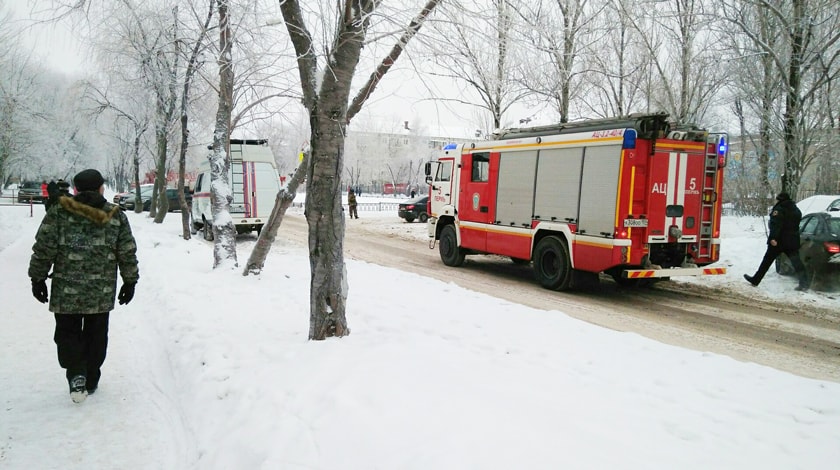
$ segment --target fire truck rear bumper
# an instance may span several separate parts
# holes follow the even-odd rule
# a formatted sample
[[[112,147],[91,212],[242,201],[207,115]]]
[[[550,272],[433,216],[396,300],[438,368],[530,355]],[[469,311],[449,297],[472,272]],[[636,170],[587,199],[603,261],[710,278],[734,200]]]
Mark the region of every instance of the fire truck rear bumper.
[[[650,278],[659,278],[679,276],[694,276],[721,275],[726,274],[726,268],[674,268],[670,269],[646,269],[626,270],[622,271],[622,277],[633,279]]]

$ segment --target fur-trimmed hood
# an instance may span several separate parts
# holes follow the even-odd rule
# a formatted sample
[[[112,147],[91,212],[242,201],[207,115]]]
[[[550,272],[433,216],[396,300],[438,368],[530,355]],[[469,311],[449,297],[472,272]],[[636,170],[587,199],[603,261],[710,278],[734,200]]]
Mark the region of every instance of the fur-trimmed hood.
[[[117,206],[113,206],[108,210],[103,210],[108,208],[108,204],[104,205],[103,209],[96,208],[78,201],[70,197],[59,197],[59,203],[62,208],[72,213],[88,219],[100,226],[107,224],[121,209]]]

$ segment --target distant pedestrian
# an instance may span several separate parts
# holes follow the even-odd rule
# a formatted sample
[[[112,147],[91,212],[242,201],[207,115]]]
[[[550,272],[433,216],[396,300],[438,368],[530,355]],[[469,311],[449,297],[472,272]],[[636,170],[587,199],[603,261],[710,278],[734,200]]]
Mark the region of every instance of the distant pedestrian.
[[[54,180],[50,180],[47,186],[47,192],[48,196],[45,202],[47,212],[56,202],[58,197],[58,188],[57,184]]]
[[[56,327],[54,335],[60,366],[65,369],[72,401],[79,403],[97,390],[107,349],[109,313],[114,307],[118,271],[124,281],[117,297],[120,305],[127,304],[132,300],[139,276],[135,242],[127,217],[119,207],[108,202],[103,196],[104,180],[98,170],[88,169],[77,174],[74,179],[77,195],[73,197],[60,197],[55,208],[47,212],[38,230],[28,270],[34,297],[41,303],[49,302],[49,310],[54,313]],[[53,279],[49,297],[46,282],[47,278]]]
[[[800,246],[799,225],[801,218],[801,213],[787,192],[780,192],[776,198],[778,202],[772,207],[768,224],[769,230],[766,252],[756,273],[752,276],[744,274],[744,278],[754,286],[758,286],[770,267],[779,255],[783,253],[788,257],[799,279],[799,284],[795,289],[800,291],[808,289],[810,283],[803,264],[799,256],[798,251]]]
[[[416,196],[416,191],[412,189],[410,193],[410,197],[413,198],[417,197]]]
[[[354,189],[350,189],[348,193],[348,198],[349,214],[351,219],[353,218],[358,219],[357,205],[357,201],[356,196],[353,190]]]
[[[43,204],[47,204],[47,202],[49,198],[48,185],[46,181],[47,180],[43,180],[40,187],[41,191],[41,200]]]
[[[58,197],[71,197],[73,196],[70,191],[70,184],[63,180],[64,179],[60,179],[57,183]]]

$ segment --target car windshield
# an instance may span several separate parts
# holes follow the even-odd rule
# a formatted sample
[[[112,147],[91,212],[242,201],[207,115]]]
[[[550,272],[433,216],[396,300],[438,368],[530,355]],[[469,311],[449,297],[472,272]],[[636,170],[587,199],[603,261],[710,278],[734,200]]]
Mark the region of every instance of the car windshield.
[[[21,185],[21,189],[29,189],[40,188],[41,184],[37,182],[25,182]]]

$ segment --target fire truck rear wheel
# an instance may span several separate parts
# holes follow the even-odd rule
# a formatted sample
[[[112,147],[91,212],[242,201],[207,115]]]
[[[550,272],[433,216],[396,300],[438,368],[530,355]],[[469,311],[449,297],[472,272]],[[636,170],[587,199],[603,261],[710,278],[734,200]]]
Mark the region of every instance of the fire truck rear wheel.
[[[572,280],[572,269],[567,245],[564,240],[556,236],[549,236],[541,239],[535,250],[534,257],[534,270],[535,276],[540,285],[548,289],[557,290],[564,290],[569,288]]]
[[[446,266],[457,267],[463,264],[465,257],[464,251],[457,243],[457,237],[455,231],[454,226],[450,224],[442,228],[439,243],[439,251],[441,259]]]

